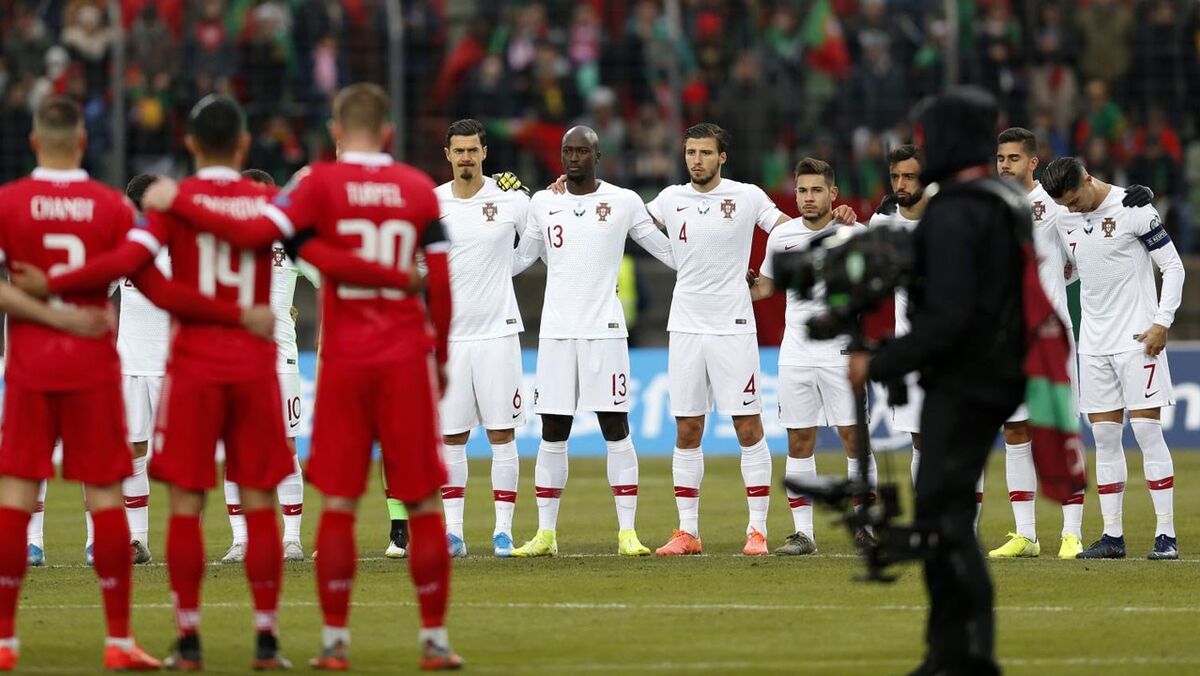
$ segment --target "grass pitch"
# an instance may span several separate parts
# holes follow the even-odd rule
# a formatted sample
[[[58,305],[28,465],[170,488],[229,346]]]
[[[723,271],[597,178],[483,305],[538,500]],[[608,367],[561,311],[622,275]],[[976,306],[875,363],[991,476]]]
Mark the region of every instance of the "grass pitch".
[[[920,659],[926,601],[916,565],[899,566],[900,580],[886,587],[850,581],[860,569],[844,530],[829,525],[830,514],[817,511],[818,555],[797,559],[740,557],[747,508],[736,457],[709,457],[700,518],[706,557],[618,559],[615,514],[602,459],[574,459],[560,514],[558,559],[498,560],[491,557],[492,509],[488,461],[472,461],[466,523],[471,558],[455,562],[450,626],[452,641],[472,672],[588,673],[645,672],[893,674],[912,668]],[[1130,560],[1086,563],[1056,560],[1061,514],[1056,505],[1038,500],[1042,559],[994,562],[999,658],[1011,673],[1182,673],[1200,671],[1200,493],[1190,489],[1190,478],[1200,475],[1200,453],[1175,453],[1178,535],[1185,561],[1152,563],[1143,559],[1152,546],[1154,515],[1141,475],[1140,456],[1131,453],[1125,521]],[[17,622],[22,641],[21,671],[31,673],[91,673],[100,663],[103,623],[94,576],[83,564],[84,531],[78,487],[55,481],[49,488],[46,513],[47,568],[29,570]],[[414,670],[418,620],[406,563],[381,558],[389,527],[381,495],[365,499],[359,518],[360,563],[352,615],[352,664],[358,673],[400,673]],[[219,491],[210,502],[205,529],[210,563],[203,591],[202,634],[209,673],[244,673],[249,665],[253,635],[248,592],[241,567],[217,564],[230,539]],[[175,635],[163,555],[166,494],[155,485],[151,505],[153,564],[135,569],[134,627],[144,647],[160,657]],[[318,646],[320,622],[311,562],[287,565],[281,620],[283,650],[301,671]],[[662,545],[676,522],[669,458],[642,459],[638,532],[647,547]],[[1004,480],[1002,452],[990,459],[981,534],[986,548],[998,545],[1013,525]],[[536,531],[532,458],[523,462],[514,538],[521,543]],[[773,549],[792,528],[782,489],[772,499],[769,540]],[[1100,517],[1094,490],[1085,508],[1084,545],[1099,536]],[[310,551],[321,499],[310,491],[304,526],[305,547]],[[908,455],[900,452],[880,461],[907,486]],[[819,454],[819,471],[843,474],[846,465],[840,453]],[[774,479],[783,476],[783,457],[777,456]]]

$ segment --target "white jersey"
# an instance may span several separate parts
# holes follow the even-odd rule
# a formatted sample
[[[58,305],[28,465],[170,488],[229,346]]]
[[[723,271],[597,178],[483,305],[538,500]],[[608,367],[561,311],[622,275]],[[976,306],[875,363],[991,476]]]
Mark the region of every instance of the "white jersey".
[[[1068,222],[1058,225],[1071,252],[1081,281],[1080,300],[1083,314],[1078,353],[1085,355],[1112,355],[1145,348],[1135,337],[1156,323],[1170,328],[1182,296],[1183,268],[1177,252],[1161,223],[1157,211],[1151,207],[1129,208],[1122,206],[1125,190],[1114,185],[1096,210],[1083,214],[1083,224]],[[1162,301],[1158,296],[1153,268],[1156,263],[1163,271]]]
[[[157,307],[150,301],[127,279],[122,279],[119,285],[121,295],[117,346],[124,375],[137,376],[163,376],[169,351],[171,319],[169,313]],[[171,276],[170,257],[164,249],[155,257],[155,265],[167,277]]]
[[[277,346],[277,373],[299,373],[298,360],[299,355],[295,322],[291,316],[297,279],[301,274],[300,270],[286,253],[281,243],[274,242],[273,251],[270,303],[275,319],[274,335]]]
[[[440,202],[441,221],[451,245],[449,259],[453,314],[449,340],[478,340],[514,335],[524,330],[511,279],[516,236],[525,229],[529,198],[520,191],[502,191],[493,179],[485,178],[483,187],[472,197],[464,199],[454,198],[451,182],[443,184],[435,190]]]
[[[920,221],[906,218],[898,210],[891,214],[883,214],[877,213],[873,214],[869,222],[869,228],[884,227],[900,228],[912,233]],[[898,337],[907,334],[911,329],[911,322],[908,316],[908,303],[907,290],[899,287],[895,293],[895,311],[894,336]]]
[[[1028,195],[1033,223],[1033,242],[1038,261],[1039,278],[1046,294],[1056,312],[1069,330],[1072,326],[1066,291],[1067,280],[1064,271],[1068,258],[1060,227],[1079,228],[1085,222],[1082,214],[1072,213],[1066,208],[1054,202],[1039,182]]]
[[[829,340],[813,340],[808,337],[807,321],[826,312],[824,282],[818,281],[814,286],[812,299],[806,299],[790,289],[786,292],[787,298],[785,320],[785,331],[779,354],[779,366],[816,367],[843,367],[848,361],[848,336]],[[765,258],[759,274],[774,280],[773,259],[775,254],[785,252],[799,252],[808,249],[814,239],[827,235],[843,225],[832,221],[820,230],[811,230],[802,219],[795,219],[776,227],[768,238]],[[866,232],[866,227],[860,225],[849,226],[858,232]]]
[[[669,256],[669,245],[648,214],[640,197],[632,191],[599,180],[597,191],[586,195],[558,194],[544,190],[534,195],[529,204],[528,220],[522,243],[523,250],[532,246],[543,247],[548,270],[539,337],[543,339],[588,339],[627,338],[627,333],[623,309],[617,294],[618,275],[624,253],[626,236],[631,236],[657,256],[648,244],[657,240]]]
[[[769,233],[783,214],[759,186],[721,178],[719,185],[707,192],[698,192],[691,183],[667,187],[646,207],[655,220],[665,225],[678,269],[668,323],[668,331],[720,335],[757,333],[746,275],[749,265],[755,225]]]

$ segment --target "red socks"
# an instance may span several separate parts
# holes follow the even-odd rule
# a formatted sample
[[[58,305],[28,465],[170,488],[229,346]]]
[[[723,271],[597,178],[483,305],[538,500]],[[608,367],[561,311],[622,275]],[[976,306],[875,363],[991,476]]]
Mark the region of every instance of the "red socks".
[[[438,628],[443,626],[448,604],[451,560],[448,552],[442,515],[438,512],[410,515],[409,523],[410,537],[409,560],[410,573],[417,591],[420,612],[423,628]]]
[[[324,510],[319,523],[316,544],[319,555],[316,561],[317,586],[324,618],[324,624],[328,627],[347,627],[350,597],[357,565],[357,554],[354,531],[355,515],[351,512]],[[442,550],[446,549],[443,535]]]
[[[283,569],[283,550],[276,515],[274,509],[263,509],[245,513],[247,532],[247,547],[244,565],[253,600],[256,631],[275,633],[277,628],[277,609],[281,588]]]
[[[0,507],[0,533],[8,533],[6,537],[0,539],[0,639],[12,638],[15,634],[15,617],[21,585],[27,569],[27,528],[31,513],[11,508]]]
[[[205,568],[205,556],[201,524],[199,516],[174,515],[169,518],[167,536],[167,569],[176,615],[177,628],[181,635],[195,634],[198,629],[200,617],[200,590]]]
[[[94,569],[101,587],[109,638],[129,638],[132,565],[132,551],[130,545],[130,533],[124,507],[118,507],[91,512],[95,533],[94,546]]]

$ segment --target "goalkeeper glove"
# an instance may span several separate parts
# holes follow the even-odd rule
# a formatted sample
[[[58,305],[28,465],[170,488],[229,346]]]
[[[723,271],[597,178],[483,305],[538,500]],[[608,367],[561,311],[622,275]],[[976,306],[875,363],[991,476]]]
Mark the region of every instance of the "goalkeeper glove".
[[[1127,187],[1125,195],[1122,201],[1122,207],[1143,207],[1151,205],[1155,197],[1153,192],[1149,187],[1134,184]]]
[[[502,191],[508,191],[517,190],[522,192],[529,197],[532,192],[522,182],[517,175],[512,172],[505,172],[496,174],[491,177],[495,180]]]

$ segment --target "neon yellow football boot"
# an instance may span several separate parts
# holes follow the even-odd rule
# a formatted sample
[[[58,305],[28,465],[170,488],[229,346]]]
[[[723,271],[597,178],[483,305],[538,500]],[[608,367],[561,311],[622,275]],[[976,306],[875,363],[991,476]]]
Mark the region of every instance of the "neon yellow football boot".
[[[618,536],[619,544],[618,552],[622,556],[649,556],[652,552],[641,543],[634,529],[626,529],[620,531]]]
[[[1009,540],[1004,544],[988,553],[988,558],[1034,558],[1039,556],[1040,552],[1040,544],[1016,533],[1008,533]]]
[[[533,538],[520,547],[512,550],[511,556],[518,558],[527,558],[551,556],[556,556],[558,551],[556,539],[556,532],[552,530],[539,530]]]

